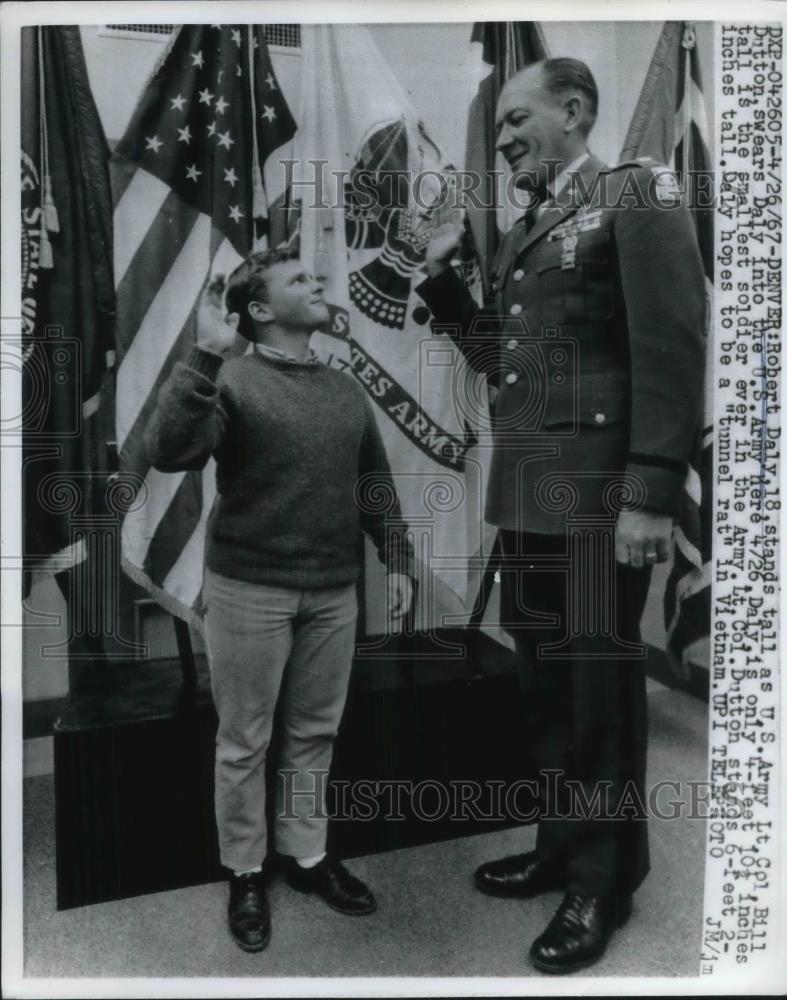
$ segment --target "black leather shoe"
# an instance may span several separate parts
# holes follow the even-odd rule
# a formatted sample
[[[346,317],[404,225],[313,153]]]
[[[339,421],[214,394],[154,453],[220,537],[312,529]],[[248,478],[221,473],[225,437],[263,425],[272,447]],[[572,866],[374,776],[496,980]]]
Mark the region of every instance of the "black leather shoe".
[[[263,950],[269,942],[271,931],[270,914],[264,891],[264,880],[262,872],[230,876],[230,893],[228,911],[229,928],[234,941],[245,951],[254,952]]]
[[[562,887],[560,874],[558,870],[542,861],[534,851],[508,857],[481,865],[475,872],[475,884],[485,893],[502,897],[528,898],[550,890]]]
[[[632,900],[630,895],[618,899],[579,895],[569,892],[565,896],[556,913],[545,930],[534,942],[530,951],[530,957],[536,968],[548,973],[570,973],[591,965],[601,958],[615,929],[623,925],[630,917]]]
[[[285,867],[285,878],[289,886],[301,892],[318,894],[330,907],[342,913],[352,915],[365,915],[376,911],[377,904],[370,890],[358,879],[351,875],[339,861],[326,857],[312,868],[303,868],[292,858]]]

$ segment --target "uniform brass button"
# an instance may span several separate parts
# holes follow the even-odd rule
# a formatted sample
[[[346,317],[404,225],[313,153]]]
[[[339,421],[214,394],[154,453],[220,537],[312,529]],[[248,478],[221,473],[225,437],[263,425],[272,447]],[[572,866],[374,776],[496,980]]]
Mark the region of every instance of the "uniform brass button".
[[[518,303],[514,303],[510,309],[510,314],[515,316],[520,314],[522,311],[522,305]]]
[[[506,346],[507,349],[512,350],[516,348],[518,344],[517,340],[512,338],[507,341]]]
[[[596,412],[594,416],[595,423],[599,425],[604,424],[606,420],[605,414],[601,412]]]
[[[505,380],[507,384],[512,385],[517,382],[518,378],[517,374],[513,372],[509,372],[506,376]]]
[[[524,271],[521,269],[516,269],[513,273],[513,279],[516,281],[520,281],[524,276]]]

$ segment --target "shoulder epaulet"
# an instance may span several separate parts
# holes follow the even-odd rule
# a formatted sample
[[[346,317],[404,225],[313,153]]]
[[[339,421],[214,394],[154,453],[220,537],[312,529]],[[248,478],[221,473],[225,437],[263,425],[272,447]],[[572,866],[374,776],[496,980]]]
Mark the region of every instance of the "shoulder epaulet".
[[[677,205],[681,200],[682,193],[678,179],[674,171],[662,162],[649,156],[644,156],[633,159],[623,161],[612,167],[612,172],[617,172],[624,169],[640,169],[647,170],[651,173],[653,189],[656,198],[662,205]]]
[[[616,172],[622,169],[629,168],[641,168],[643,169],[655,166],[664,166],[651,157],[645,156],[621,161],[610,168],[611,172]]]

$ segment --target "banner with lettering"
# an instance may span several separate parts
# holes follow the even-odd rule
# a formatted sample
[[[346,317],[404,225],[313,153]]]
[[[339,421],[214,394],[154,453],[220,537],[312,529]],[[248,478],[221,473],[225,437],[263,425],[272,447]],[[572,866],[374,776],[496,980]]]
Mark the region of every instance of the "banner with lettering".
[[[404,514],[412,530],[420,576],[416,628],[433,628],[467,623],[495,532],[484,524],[483,508],[489,437],[487,391],[484,379],[471,371],[446,335],[432,336],[429,312],[414,289],[425,276],[422,269],[426,245],[438,218],[443,218],[451,173],[365,28],[348,24],[303,26],[303,82],[292,166],[291,196],[300,217],[301,258],[315,273],[325,276],[326,297],[335,307],[331,335],[315,335],[312,344],[325,362],[350,371],[369,394],[389,456]],[[385,629],[371,602],[367,610],[367,632]]]

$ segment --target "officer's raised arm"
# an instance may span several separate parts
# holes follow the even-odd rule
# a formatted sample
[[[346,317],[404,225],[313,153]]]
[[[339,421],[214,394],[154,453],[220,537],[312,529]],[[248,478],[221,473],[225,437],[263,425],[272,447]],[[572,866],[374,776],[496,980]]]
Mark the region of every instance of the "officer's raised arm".
[[[495,325],[494,297],[490,298],[481,309],[450,264],[463,238],[463,227],[455,222],[447,222],[436,229],[427,247],[424,268],[429,277],[415,288],[432,313],[432,331],[447,333],[460,349],[470,366],[490,376],[497,372],[499,352],[498,330]]]
[[[424,266],[428,276],[432,279],[443,273],[446,269],[450,268],[452,259],[459,247],[463,233],[463,229],[461,225],[451,222],[447,222],[436,229],[427,247]]]

